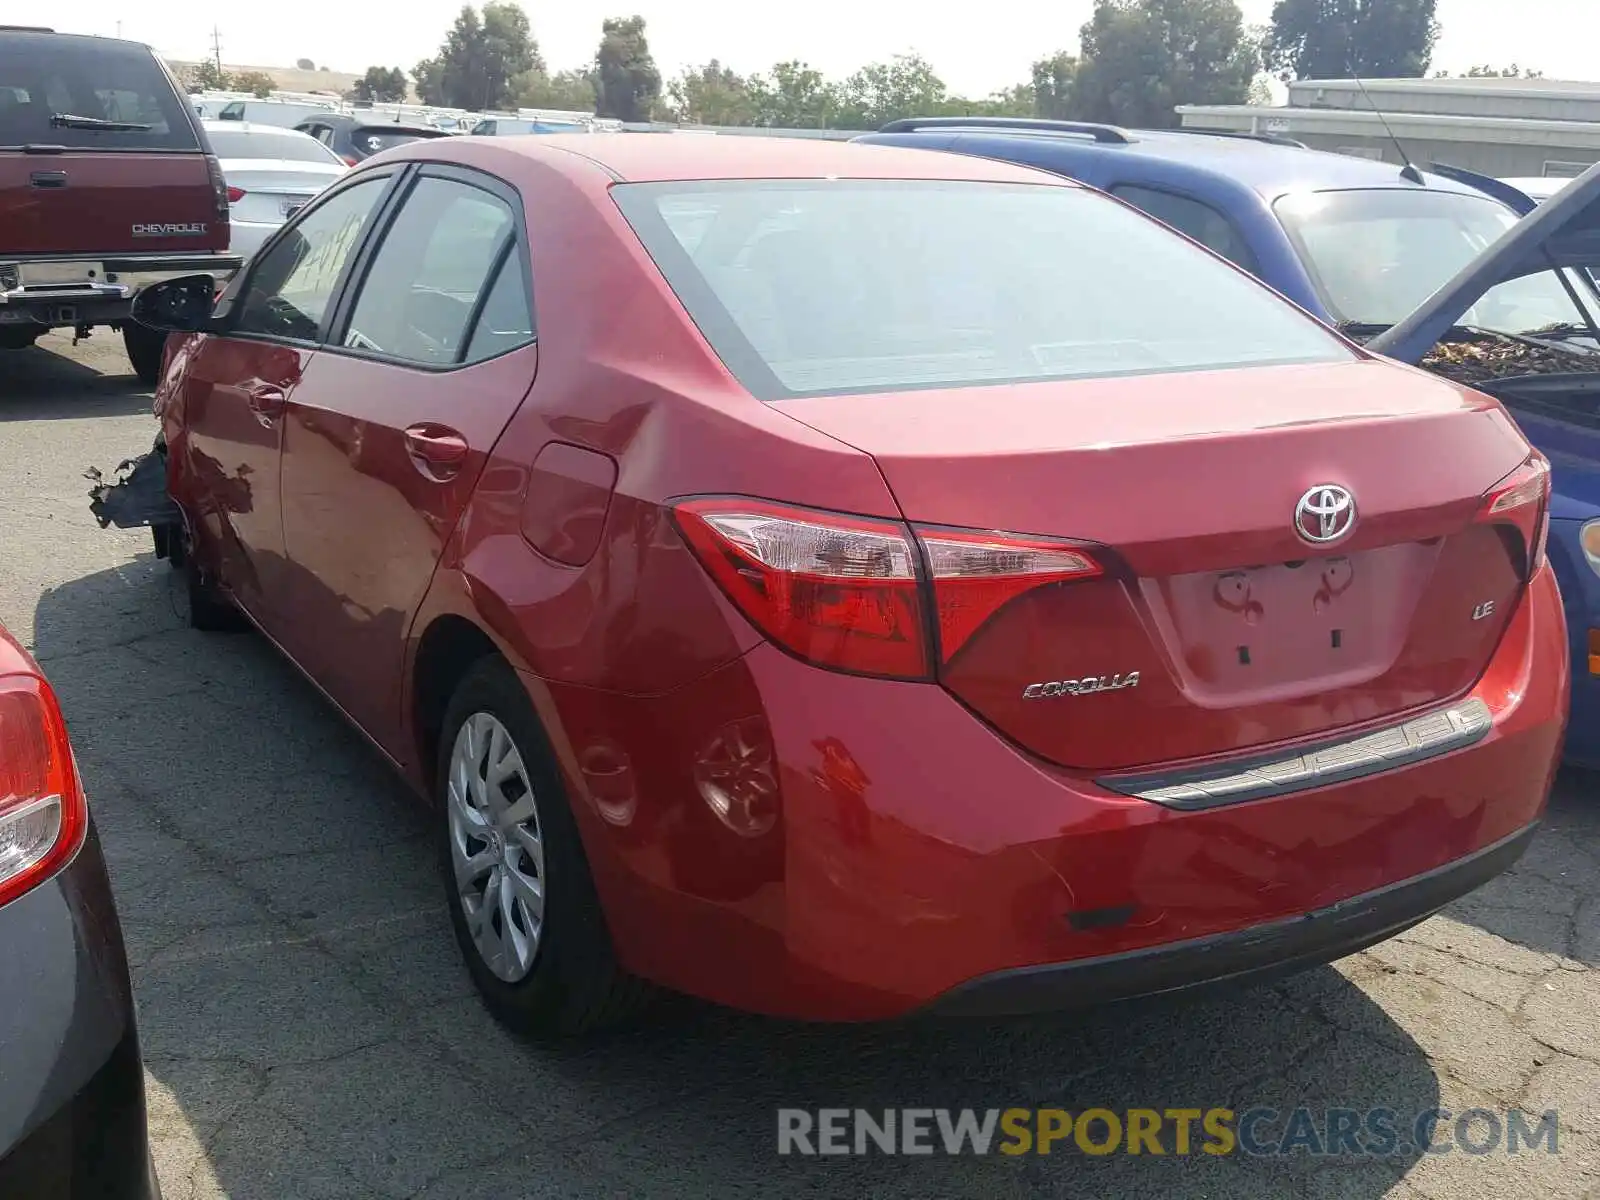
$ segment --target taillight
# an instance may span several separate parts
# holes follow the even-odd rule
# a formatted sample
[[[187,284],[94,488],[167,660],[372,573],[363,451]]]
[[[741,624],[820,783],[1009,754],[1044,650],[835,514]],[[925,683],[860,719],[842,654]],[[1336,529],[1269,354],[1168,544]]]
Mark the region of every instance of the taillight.
[[[1549,461],[1539,452],[1534,450],[1520,466],[1486,493],[1478,516],[1481,521],[1513,525],[1521,532],[1527,556],[1529,578],[1543,565],[1548,531],[1551,483]]]
[[[228,218],[228,207],[230,191],[225,182],[218,160],[214,154],[206,154],[206,161],[209,181],[213,192],[215,211],[218,219],[225,222]]]
[[[55,874],[78,851],[87,830],[87,813],[60,709],[48,686],[34,676],[0,676],[0,905],[8,903]]]
[[[246,194],[245,189],[233,186],[229,186],[226,190],[227,198],[230,204],[239,202]]]
[[[1087,550],[1072,544],[998,534],[925,527],[915,529],[925,552],[935,595],[940,662],[947,663],[994,613],[1013,598],[1038,587],[1099,576],[1103,570]]]
[[[674,509],[680,530],[697,557],[742,613],[779,646],[817,665],[850,672],[907,679],[927,678],[930,661],[922,612],[919,562],[907,528],[900,522],[817,512],[757,500],[688,500]]]
[[[1103,570],[1088,549],[1069,543],[990,532],[925,526],[912,530],[900,521],[852,516],[746,499],[695,499],[678,504],[674,513],[685,539],[717,583],[747,618],[778,645],[816,665],[855,673],[903,679],[930,679],[934,662],[947,663],[1004,604],[1035,588],[1098,576]]]
[[[354,167],[359,165],[360,160],[353,156],[349,155],[342,155],[341,158],[347,166]]]

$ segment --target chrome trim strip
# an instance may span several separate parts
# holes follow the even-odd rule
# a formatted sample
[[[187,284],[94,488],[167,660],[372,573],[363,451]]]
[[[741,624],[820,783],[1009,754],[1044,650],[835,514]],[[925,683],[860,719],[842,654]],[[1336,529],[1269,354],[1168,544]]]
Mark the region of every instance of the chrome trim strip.
[[[1236,763],[1227,766],[1101,778],[1095,782],[1108,790],[1182,810],[1194,810],[1287,794],[1392,769],[1455,750],[1480,740],[1492,728],[1492,715],[1484,700],[1474,698],[1413,718],[1405,723],[1354,738],[1324,744],[1297,754],[1260,758],[1242,768]]]

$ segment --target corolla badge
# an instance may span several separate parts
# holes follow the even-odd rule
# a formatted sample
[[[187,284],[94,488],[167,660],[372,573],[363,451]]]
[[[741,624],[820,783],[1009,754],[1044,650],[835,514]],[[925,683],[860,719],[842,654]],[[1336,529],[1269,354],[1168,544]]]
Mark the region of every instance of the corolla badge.
[[[1354,527],[1356,519],[1355,496],[1346,488],[1337,484],[1325,483],[1313,486],[1302,495],[1295,509],[1294,524],[1297,534],[1305,541],[1312,544],[1324,544],[1337,541],[1349,534]]]
[[[1054,698],[1064,696],[1078,696],[1137,687],[1140,681],[1140,671],[1133,671],[1125,674],[1094,676],[1032,683],[1023,690],[1023,699]]]

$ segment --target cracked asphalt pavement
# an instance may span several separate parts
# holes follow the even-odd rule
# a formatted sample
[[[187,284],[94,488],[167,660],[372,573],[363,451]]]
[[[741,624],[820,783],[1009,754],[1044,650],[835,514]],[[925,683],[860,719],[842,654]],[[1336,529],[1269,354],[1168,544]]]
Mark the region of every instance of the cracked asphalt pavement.
[[[168,1200],[385,1198],[519,1200],[549,1197],[1194,1197],[1413,1198],[1600,1197],[1600,779],[1563,775],[1544,831],[1517,870],[1391,943],[1284,983],[1203,1000],[1126,1003],[1092,1014],[995,1023],[832,1028],[773,1022],[676,1001],[632,1032],[556,1051],[521,1046],[482,1011],[456,958],[425,816],[362,743],[258,637],[189,632],[174,572],[152,557],[148,531],[99,531],[87,511],[84,471],[146,450],[155,426],[114,334],[75,347],[54,334],[32,351],[0,354],[0,619],[34,651],[61,695],[112,871],[138,995],[156,1161]],[[777,1107],[1287,1107],[1300,1103],[1358,1109],[1558,1109],[1559,1153],[1348,1160],[1117,1156],[779,1158],[774,1151]]]

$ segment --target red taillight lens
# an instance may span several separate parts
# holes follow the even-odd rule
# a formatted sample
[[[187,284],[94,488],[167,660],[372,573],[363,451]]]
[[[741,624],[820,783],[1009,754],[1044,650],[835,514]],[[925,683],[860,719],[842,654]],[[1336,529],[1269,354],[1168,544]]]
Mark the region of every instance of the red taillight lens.
[[[60,710],[47,685],[33,676],[0,677],[0,905],[10,902],[54,874],[78,851],[87,829],[87,813]]]
[[[228,201],[231,203],[236,203],[241,200],[246,194],[245,189],[229,186],[226,192]]]
[[[925,526],[914,531],[899,521],[846,515],[741,498],[709,498],[681,502],[674,511],[680,530],[704,566],[745,616],[777,644],[816,665],[867,675],[919,680],[931,678],[934,662],[948,663],[986,621],[1010,600],[1038,587],[1099,576],[1103,569],[1087,549],[1076,544],[990,532]]]
[[[916,532],[925,552],[936,600],[940,661],[947,664],[979,628],[1009,600],[1041,586],[1099,576],[1103,570],[1087,550],[1069,543],[1011,537],[1007,535],[918,526]]]
[[[895,521],[839,515],[745,499],[710,499],[682,502],[674,511],[680,530],[697,557],[741,612],[776,644],[813,663],[843,671],[905,679],[928,678],[930,667],[920,589],[918,556],[906,527]]]
[[[206,158],[208,177],[212,188],[216,214],[219,220],[226,221],[228,217],[229,189],[225,182],[218,160],[215,155],[208,154]]]
[[[359,165],[360,160],[353,156],[347,155],[342,155],[341,157],[347,166],[354,167]]]
[[[1528,574],[1530,578],[1544,562],[1548,528],[1551,485],[1549,461],[1539,452],[1535,450],[1519,467],[1485,494],[1479,517],[1481,521],[1514,525],[1521,532],[1528,555]]]

